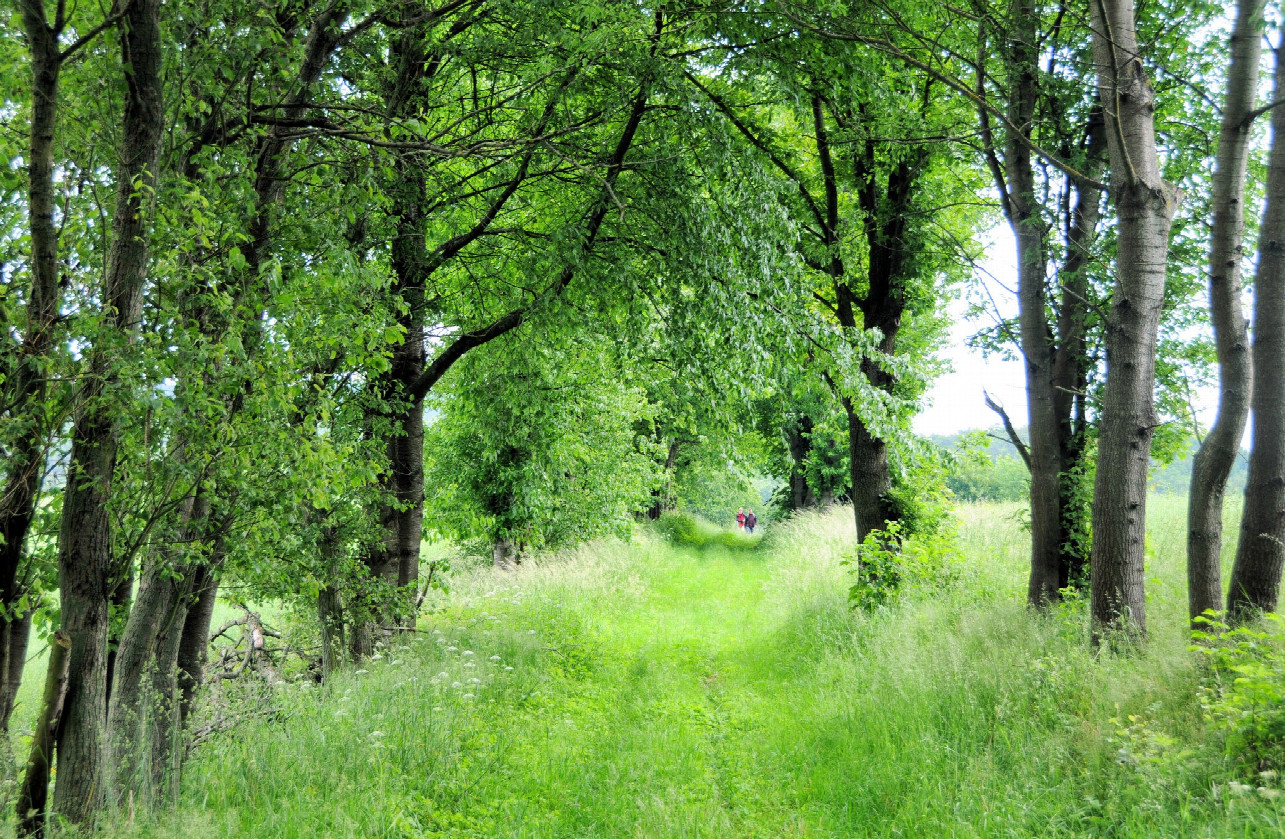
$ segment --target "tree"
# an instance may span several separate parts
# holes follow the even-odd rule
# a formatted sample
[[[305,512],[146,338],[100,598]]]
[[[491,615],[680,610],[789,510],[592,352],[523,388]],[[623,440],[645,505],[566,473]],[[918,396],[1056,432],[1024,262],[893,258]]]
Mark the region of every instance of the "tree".
[[[729,23],[728,41],[759,40],[758,47],[724,66],[722,79],[688,77],[789,187],[784,199],[799,232],[798,256],[813,272],[807,292],[816,318],[835,327],[846,346],[817,356],[847,415],[851,495],[859,540],[899,517],[889,459],[896,432],[911,368],[897,361],[903,322],[918,315],[928,323],[939,284],[960,266],[959,251],[967,249],[962,195],[969,189],[967,170],[940,139],[943,126],[956,118],[954,101],[932,76],[903,73],[878,52],[861,52],[850,33],[863,27],[865,20],[844,21],[842,30],[827,29],[800,17],[784,24],[767,15],[748,33]],[[742,94],[730,80],[754,72],[758,88],[794,107],[769,108],[737,101]],[[797,20],[813,32],[800,41],[772,37],[779,26],[795,26]]]
[[[1272,140],[1267,181],[1267,196],[1259,232],[1259,260],[1255,281],[1252,363],[1255,375],[1251,406],[1254,418],[1248,477],[1238,543],[1227,600],[1227,611],[1238,622],[1277,608],[1282,568],[1285,564],[1285,478],[1285,108],[1272,108]],[[1285,94],[1285,47],[1276,47],[1273,101]]]
[[[1259,0],[1240,0],[1230,43],[1231,53],[1212,190],[1213,220],[1209,258],[1209,300],[1219,367],[1219,402],[1215,420],[1195,455],[1191,477],[1188,513],[1188,566],[1189,616],[1193,618],[1222,606],[1221,548],[1223,495],[1239,449],[1249,409],[1252,373],[1248,330],[1240,305],[1240,265],[1243,252],[1245,180],[1261,49],[1264,3]]]
[[[431,521],[437,530],[463,538],[483,538],[497,568],[513,568],[529,550],[574,544],[604,533],[626,533],[633,515],[647,507],[656,476],[653,453],[638,445],[636,427],[652,410],[640,388],[624,384],[620,362],[611,358],[612,348],[600,338],[570,336],[537,342],[514,332],[482,354],[469,355],[460,382],[469,384],[435,400],[441,414],[429,430],[432,455],[429,472],[433,486]]]
[[[1139,54],[1133,0],[1091,0],[1094,56],[1111,164],[1111,196],[1117,212],[1118,239],[1115,284],[1106,326],[1106,379],[1103,387],[1092,522],[1094,535],[1091,559],[1091,617],[1095,642],[1114,630],[1130,635],[1146,635],[1144,586],[1146,482],[1152,436],[1157,425],[1154,403],[1156,344],[1164,291],[1170,228],[1181,194],[1162,177],[1154,130],[1154,94]]]
[[[115,171],[116,201],[112,219],[111,240],[102,284],[105,326],[88,355],[87,369],[79,392],[60,538],[59,573],[62,626],[70,641],[67,690],[57,743],[58,760],[54,808],[74,824],[92,823],[112,785],[110,749],[106,741],[107,643],[112,555],[108,505],[114,475],[123,415],[113,393],[123,385],[121,369],[140,322],[163,121],[160,4],[154,0],[135,0],[121,12],[118,27],[126,95],[121,120],[120,163]]]

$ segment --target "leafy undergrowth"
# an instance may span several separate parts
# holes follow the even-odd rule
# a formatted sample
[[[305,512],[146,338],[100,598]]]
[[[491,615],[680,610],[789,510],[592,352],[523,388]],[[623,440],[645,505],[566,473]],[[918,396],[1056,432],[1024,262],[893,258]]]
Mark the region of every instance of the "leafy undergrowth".
[[[1073,602],[1049,618],[1030,615],[1022,605],[1024,545],[1010,507],[967,508],[961,528],[970,559],[951,588],[866,612],[850,611],[840,555],[851,539],[850,510],[779,525],[758,551],[691,550],[648,535],[631,544],[605,543],[507,576],[486,570],[460,579],[413,639],[323,690],[293,688],[279,696],[283,718],[241,728],[200,748],[186,772],[180,806],[161,822],[118,827],[115,835],[244,837],[654,837],[1049,836],[1281,836],[1285,813],[1272,795],[1238,792],[1217,727],[1205,722],[1196,687],[1201,673],[1180,626],[1185,600],[1177,559],[1151,567],[1153,642],[1139,655],[1095,659],[1088,654],[1082,608]]]

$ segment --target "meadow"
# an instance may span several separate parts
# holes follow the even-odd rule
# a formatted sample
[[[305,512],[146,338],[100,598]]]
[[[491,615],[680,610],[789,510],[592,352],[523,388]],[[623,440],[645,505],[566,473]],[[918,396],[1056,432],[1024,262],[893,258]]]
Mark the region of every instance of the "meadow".
[[[1151,640],[1143,652],[1095,657],[1088,648],[1084,604],[1071,602],[1042,617],[1024,608],[1026,545],[1017,505],[970,504],[959,511],[963,553],[949,586],[867,614],[847,606],[848,571],[838,564],[853,529],[847,508],[768,527],[760,538],[687,545],[648,527],[629,542],[600,542],[505,573],[480,568],[458,574],[413,636],[322,688],[297,685],[278,691],[274,719],[251,721],[198,747],[186,771],[177,808],[157,821],[120,812],[109,835],[161,837],[805,837],[900,836],[1285,836],[1285,810],[1276,779],[1246,780],[1227,757],[1220,733],[1204,719],[1197,689],[1203,672],[1184,629],[1183,499],[1153,498],[1148,588]]]

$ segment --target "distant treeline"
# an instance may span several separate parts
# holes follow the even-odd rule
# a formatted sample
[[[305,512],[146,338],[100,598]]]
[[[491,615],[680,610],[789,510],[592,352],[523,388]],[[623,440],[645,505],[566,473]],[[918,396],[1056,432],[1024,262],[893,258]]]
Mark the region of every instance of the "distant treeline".
[[[1028,496],[1029,473],[1015,447],[1004,436],[1002,429],[995,428],[983,433],[990,435],[981,440],[977,431],[966,431],[951,435],[933,435],[928,438],[932,443],[952,454],[952,461],[946,471],[946,483],[953,495],[960,501],[1026,501]],[[1191,476],[1193,456],[1198,443],[1192,438],[1183,454],[1168,463],[1162,463],[1153,459],[1148,483],[1154,493],[1179,495],[1188,493]],[[1247,476],[1247,452],[1242,450],[1237,458],[1228,482],[1228,494],[1238,494],[1243,492]],[[1018,432],[1024,436],[1025,428]]]

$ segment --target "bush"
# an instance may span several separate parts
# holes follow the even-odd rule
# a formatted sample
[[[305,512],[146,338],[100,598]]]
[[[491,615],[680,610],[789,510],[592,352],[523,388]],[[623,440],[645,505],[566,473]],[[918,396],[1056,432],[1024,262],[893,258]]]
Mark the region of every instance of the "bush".
[[[956,576],[957,567],[962,557],[953,524],[939,522],[929,531],[912,534],[900,522],[891,522],[886,529],[871,532],[861,544],[846,554],[841,563],[852,567],[855,580],[848,591],[852,607],[868,611],[891,604],[907,592],[932,591],[949,584]]]
[[[1206,657],[1210,675],[1201,690],[1201,704],[1208,719],[1224,733],[1227,756],[1247,775],[1285,770],[1285,619],[1276,614],[1266,614],[1258,625],[1229,628],[1216,613],[1209,612],[1197,620],[1209,629],[1192,633],[1198,643],[1192,649]]]

